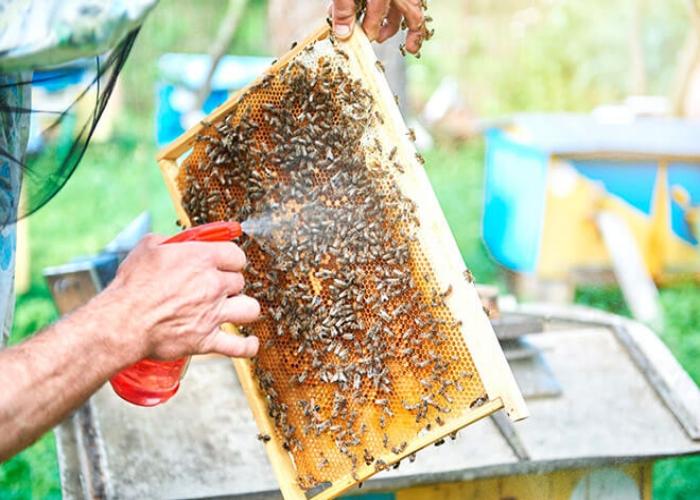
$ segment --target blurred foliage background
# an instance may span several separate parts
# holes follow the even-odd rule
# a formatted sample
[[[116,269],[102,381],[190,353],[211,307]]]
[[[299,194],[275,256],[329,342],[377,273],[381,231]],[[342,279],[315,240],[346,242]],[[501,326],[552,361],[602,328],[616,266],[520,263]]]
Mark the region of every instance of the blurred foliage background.
[[[689,28],[683,0],[659,2],[648,0],[589,1],[565,0],[442,0],[430,3],[437,36],[424,48],[421,60],[408,59],[411,109],[418,110],[446,75],[456,78],[473,116],[488,119],[523,110],[554,111],[589,111],[597,105],[621,100],[638,86],[630,67],[629,24],[635,22],[634,12],[641,12],[639,28],[646,61],[647,91],[665,96],[671,94],[679,55]],[[125,224],[145,209],[152,212],[156,232],[175,233],[174,213],[154,159],[156,154],[154,112],[157,57],[166,52],[206,52],[215,35],[211,21],[221,19],[226,3],[219,0],[162,0],[143,28],[122,76],[123,105],[119,112],[114,136],[108,143],[91,145],[75,175],[51,203],[29,219],[31,266],[31,288],[18,298],[12,342],[17,343],[57,318],[41,273],[42,268],[66,262],[76,256],[100,250]],[[441,139],[426,155],[428,173],[466,261],[480,282],[502,284],[502,278],[479,238],[482,197],[483,144],[477,139],[463,144]],[[32,447],[0,466],[0,498],[12,499],[61,497],[53,437],[50,432]],[[688,282],[660,291],[668,325],[661,335],[696,382],[700,382],[700,296],[696,285]],[[666,460],[655,466],[654,495],[661,499],[691,499],[700,494],[700,458]],[[268,55],[265,0],[250,0],[229,52],[237,54]],[[616,288],[588,288],[577,291],[577,301],[622,314],[629,314]],[[32,161],[53,161],[50,149]]]

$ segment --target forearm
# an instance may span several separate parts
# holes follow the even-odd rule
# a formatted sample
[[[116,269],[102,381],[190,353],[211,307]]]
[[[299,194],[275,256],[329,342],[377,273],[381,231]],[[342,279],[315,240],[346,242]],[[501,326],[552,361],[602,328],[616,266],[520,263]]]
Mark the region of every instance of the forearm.
[[[108,291],[95,298],[88,304],[24,343],[0,352],[0,461],[5,460],[34,441],[78,406],[120,369],[138,360],[141,354],[138,347],[125,341],[132,335],[120,335],[119,331],[131,327],[127,324],[128,313],[118,299],[118,295]]]
[[[174,360],[188,355],[215,352],[234,357],[252,357],[258,351],[258,339],[253,336],[244,338],[228,334],[218,328],[223,323],[245,324],[256,320],[261,312],[258,302],[240,293],[245,284],[241,272],[245,265],[245,255],[236,245],[226,242],[194,242],[162,245],[164,238],[151,235],[144,238],[121,265],[115,278],[107,289],[83,307],[23,344],[0,352],[0,462],[30,444],[77,407],[105,382],[120,370],[146,357]]]

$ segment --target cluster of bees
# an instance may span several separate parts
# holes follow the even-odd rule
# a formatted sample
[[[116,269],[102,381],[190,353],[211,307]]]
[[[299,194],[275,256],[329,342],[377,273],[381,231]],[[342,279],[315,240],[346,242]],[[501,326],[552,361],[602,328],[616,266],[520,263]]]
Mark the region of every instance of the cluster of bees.
[[[344,68],[348,55],[330,39],[331,49],[324,52],[311,45],[299,50],[299,55],[249,89],[220,121],[205,126],[181,172],[182,203],[194,225],[223,219],[243,221],[253,216],[268,215],[294,221],[265,238],[244,237],[241,244],[247,254],[246,293],[261,301],[264,318],[241,331],[259,336],[262,345],[253,367],[280,442],[293,457],[300,487],[306,490],[349,474],[358,481],[357,468],[363,464],[381,471],[406,451],[411,439],[435,425],[442,426],[460,410],[485,402],[483,387],[461,336],[460,324],[455,322],[444,302],[452,287],[439,290],[415,233],[419,222],[415,204],[401,193],[395,179],[405,171],[397,146],[385,146],[376,131],[383,129],[385,118],[370,92]]]

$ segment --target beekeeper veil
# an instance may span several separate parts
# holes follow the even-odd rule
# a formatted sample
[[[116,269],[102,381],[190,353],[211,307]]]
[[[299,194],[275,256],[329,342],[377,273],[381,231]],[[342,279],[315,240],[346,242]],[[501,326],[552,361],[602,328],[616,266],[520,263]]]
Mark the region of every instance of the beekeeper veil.
[[[158,0],[0,0],[0,226],[6,226],[42,207],[63,187],[74,171],[88,145],[113,90],[117,78],[130,51],[142,22]],[[73,91],[60,96],[65,100],[53,99],[50,109],[43,108],[45,100],[32,99],[32,92],[52,93],[69,86]],[[50,155],[39,161],[27,162],[27,143],[31,138],[30,147],[37,148],[43,143],[52,143],[41,154]]]

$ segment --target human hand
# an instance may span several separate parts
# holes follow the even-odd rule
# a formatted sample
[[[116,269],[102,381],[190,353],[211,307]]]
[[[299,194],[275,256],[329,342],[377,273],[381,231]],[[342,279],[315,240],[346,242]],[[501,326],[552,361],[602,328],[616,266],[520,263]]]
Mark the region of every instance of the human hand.
[[[421,0],[367,0],[367,5],[362,27],[371,41],[383,42],[396,34],[401,26],[402,20],[404,20],[408,29],[405,45],[405,49],[409,52],[415,54],[419,52],[426,33],[424,14],[421,5]],[[354,27],[356,17],[355,0],[332,0],[331,11],[334,32],[340,39],[345,39],[350,36]]]
[[[137,349],[137,358],[175,359],[188,355],[214,352],[233,357],[251,357],[257,353],[259,343],[256,337],[241,337],[221,331],[218,326],[223,323],[246,324],[259,318],[260,307],[256,299],[240,294],[244,286],[242,271],[246,263],[246,257],[238,246],[229,242],[189,242],[160,245],[166,238],[150,235],[144,238],[121,265],[115,278],[105,292],[110,301],[117,301],[124,306],[126,331],[115,331],[114,334],[124,337],[122,344],[125,348]]]

